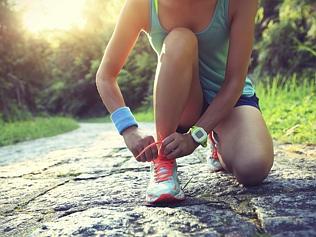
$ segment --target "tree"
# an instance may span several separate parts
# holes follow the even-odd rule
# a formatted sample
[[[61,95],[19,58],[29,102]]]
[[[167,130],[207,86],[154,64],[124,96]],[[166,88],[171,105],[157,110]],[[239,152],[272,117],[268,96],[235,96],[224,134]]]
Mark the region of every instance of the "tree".
[[[263,1],[273,3],[273,10],[265,8],[267,18],[261,22],[266,22],[262,28],[261,26],[262,31],[261,35],[261,39],[256,46],[256,49],[259,54],[258,59],[258,64],[256,68],[256,73],[260,75],[265,75],[274,76],[278,74],[284,75],[286,79],[293,74],[297,74],[311,78],[314,78],[316,71],[315,72],[316,49],[316,21],[315,2],[307,0],[302,1],[298,0],[285,0],[276,5],[275,6],[275,1]]]

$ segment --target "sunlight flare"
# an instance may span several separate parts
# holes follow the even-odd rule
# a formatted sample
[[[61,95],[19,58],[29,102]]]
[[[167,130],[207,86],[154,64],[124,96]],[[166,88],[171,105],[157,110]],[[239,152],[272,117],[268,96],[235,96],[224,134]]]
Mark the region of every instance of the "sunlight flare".
[[[39,32],[47,30],[68,30],[73,27],[77,27],[82,28],[85,24],[85,20],[83,16],[83,12],[86,0],[26,0],[28,1],[23,1],[24,5],[25,11],[23,15],[23,22],[25,26],[29,31],[34,32]]]

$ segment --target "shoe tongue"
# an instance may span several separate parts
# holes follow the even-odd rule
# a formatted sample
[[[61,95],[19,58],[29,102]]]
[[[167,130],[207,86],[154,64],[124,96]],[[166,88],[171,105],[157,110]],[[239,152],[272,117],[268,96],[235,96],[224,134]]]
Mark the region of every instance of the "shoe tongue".
[[[160,157],[160,155],[156,160],[156,165],[160,164],[160,168],[158,172],[161,174],[165,174],[168,173],[168,166],[173,166],[174,161],[173,160],[169,160],[164,157]]]
[[[167,159],[167,158],[162,156],[158,156],[156,160],[153,161],[157,164],[164,164],[169,165],[169,164],[173,165],[174,161],[174,160]]]
[[[159,154],[155,161],[170,161],[164,156]]]
[[[159,171],[160,174],[166,174],[168,171],[166,168],[162,167],[161,167]]]

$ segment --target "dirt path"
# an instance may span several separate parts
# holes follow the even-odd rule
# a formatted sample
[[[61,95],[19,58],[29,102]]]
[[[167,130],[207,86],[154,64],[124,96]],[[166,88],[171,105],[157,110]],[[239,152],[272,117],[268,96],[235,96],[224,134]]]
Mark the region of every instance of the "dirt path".
[[[246,188],[238,184],[229,174],[222,173],[210,174],[204,162],[207,150],[199,149],[192,155],[179,160],[179,174],[183,186],[192,176],[193,178],[186,188],[187,200],[176,207],[146,207],[143,203],[149,168],[147,164],[136,163],[124,146],[122,138],[118,136],[110,124],[81,124],[80,129],[69,133],[49,138],[40,139],[11,146],[0,148],[0,236],[68,236],[72,235],[85,236],[97,235],[110,236],[193,236],[316,236],[316,147],[299,145],[275,145],[276,162],[270,175],[260,187]],[[145,128],[152,132],[153,124],[141,124]]]

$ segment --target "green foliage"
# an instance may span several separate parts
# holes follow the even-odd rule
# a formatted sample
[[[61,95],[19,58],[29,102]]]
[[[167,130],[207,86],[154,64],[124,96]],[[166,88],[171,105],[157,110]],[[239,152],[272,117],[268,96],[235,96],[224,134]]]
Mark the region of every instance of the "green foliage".
[[[275,76],[279,74],[285,76],[286,79],[295,73],[299,75],[313,79],[315,73],[316,49],[316,12],[314,8],[315,7],[310,0],[285,0],[276,4],[279,1],[264,1],[264,3],[270,2],[270,4],[274,11],[270,16],[261,17],[260,25],[261,27],[259,34],[257,36],[258,42],[255,47],[258,55],[256,73],[260,75],[264,75]],[[264,11],[272,10],[268,8]]]
[[[50,72],[51,78],[47,83],[45,88],[41,93],[38,99],[39,104],[46,107],[41,107],[47,112],[53,114],[58,114],[58,113],[81,116],[90,112],[91,108],[100,107],[98,108],[104,109],[95,86],[95,75],[102,56],[103,44],[101,35],[96,39],[93,37],[97,37],[92,33],[79,30],[70,35],[66,34],[61,35],[57,40],[55,37],[55,42],[58,42],[58,50],[54,50],[49,59],[49,64],[52,71]]]
[[[138,122],[154,122],[154,114],[152,108],[153,107],[148,107],[146,110],[143,106],[142,109],[134,111],[133,113],[135,117]],[[111,122],[110,116],[108,114],[107,116],[97,117],[92,117],[87,119],[83,119],[79,121],[81,122],[88,123],[100,123]]]
[[[39,113],[50,114],[70,115],[80,117],[85,117],[104,114],[105,109],[96,88],[95,77],[105,47],[111,36],[115,24],[103,15],[117,14],[122,5],[123,1],[110,1],[88,0],[85,11],[87,26],[82,29],[73,29],[68,32],[45,32],[38,36],[32,35],[24,31],[17,13],[7,1],[2,1],[0,10],[1,22],[1,28],[6,29],[0,32],[0,52],[1,56],[0,63],[0,110],[5,121],[13,121],[27,119]],[[143,34],[136,45],[118,79],[125,97],[127,104],[133,108],[140,106],[146,101],[152,91],[153,77],[155,66],[155,56]]]
[[[118,77],[118,82],[128,106],[135,108],[139,107],[145,103],[151,103],[150,95],[153,93],[153,87],[154,75],[156,64],[156,56],[151,48],[145,35],[141,35],[138,42],[129,58],[129,59],[124,68],[121,72]]]
[[[78,120],[81,122],[84,123],[110,123],[111,121],[110,117],[108,114],[107,116],[97,117],[92,117]]]
[[[0,0],[0,123],[30,119],[34,116],[45,115],[69,115],[80,117],[103,116],[106,112],[95,86],[95,75],[100,63],[105,47],[110,39],[119,10],[122,6],[123,0],[108,1],[96,0],[87,0],[87,6],[85,10],[86,27],[82,29],[75,28],[66,32],[45,32],[41,35],[35,36],[28,33],[24,30],[18,12],[14,9],[9,0]],[[255,72],[257,78],[263,78],[257,87],[258,92],[261,96],[263,110],[274,137],[283,140],[297,142],[302,141],[315,142],[312,133],[314,127],[307,121],[313,121],[315,114],[309,111],[315,110],[315,104],[310,95],[314,95],[315,86],[316,36],[316,14],[314,1],[310,0],[261,0],[261,6],[257,18],[255,50],[253,56],[251,71]],[[145,35],[141,35],[125,66],[117,78],[127,105],[135,109],[151,107],[154,75],[156,66],[156,56],[151,48]],[[136,113],[138,119],[144,121],[153,121],[152,111]],[[296,83],[297,87],[293,88],[294,82],[287,82],[295,74],[297,78]],[[306,85],[306,89],[302,88],[299,78],[304,78]],[[292,111],[303,116],[293,116]],[[299,98],[298,94],[304,95]]]
[[[29,113],[36,111],[36,99],[39,94],[42,85],[46,78],[45,73],[45,63],[41,60],[46,53],[47,43],[41,40],[32,39],[26,36],[22,28],[17,14],[11,8],[8,1],[1,1],[0,4],[0,85],[0,110],[3,115],[3,119],[7,120],[21,119],[25,119],[29,117]],[[23,112],[18,112],[19,109]]]
[[[260,82],[256,87],[256,91],[260,99],[260,105],[268,127],[274,138],[280,141],[294,143],[307,143],[316,144],[316,104],[315,100],[316,90],[316,77],[312,81],[305,79],[301,79],[294,76],[289,79],[284,85],[280,85],[280,81],[284,80],[282,77],[278,76],[274,78],[271,78],[267,84]]]
[[[268,127],[274,139],[284,142],[295,143],[316,144],[316,104],[315,100],[316,92],[316,76],[314,80],[306,79],[299,79],[295,76],[291,77],[290,79],[286,80],[280,76],[277,77],[268,79],[265,83],[261,81],[256,85],[256,93],[260,99],[259,103],[264,117]],[[146,109],[144,109],[134,112],[136,119],[141,122],[154,122],[154,116],[151,106]],[[109,122],[111,121],[109,117],[103,117],[101,118],[95,118],[84,121],[86,122]]]
[[[152,110],[146,110],[144,111],[136,112],[135,117],[137,121],[148,122],[154,122],[154,114]]]
[[[54,117],[48,118],[38,117],[30,120],[14,122],[5,123],[0,120],[0,146],[12,144],[19,142],[33,139],[43,137],[53,136],[62,133],[73,130],[79,127],[77,123],[73,119],[69,118],[59,117]]]

